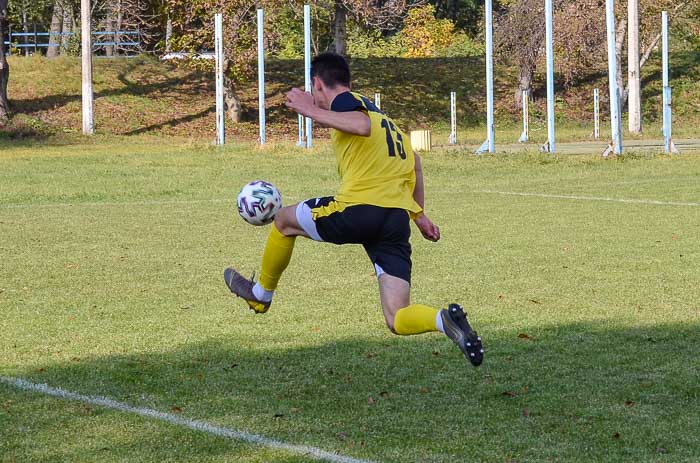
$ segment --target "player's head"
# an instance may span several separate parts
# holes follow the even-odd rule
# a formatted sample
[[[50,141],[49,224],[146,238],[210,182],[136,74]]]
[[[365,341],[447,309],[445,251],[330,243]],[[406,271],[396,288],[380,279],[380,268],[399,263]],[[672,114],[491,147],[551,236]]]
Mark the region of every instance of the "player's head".
[[[328,109],[333,99],[339,90],[349,89],[351,84],[350,82],[351,78],[348,64],[344,57],[335,53],[328,52],[320,54],[313,58],[311,65],[312,93],[316,105],[324,109]]]
[[[322,81],[325,85],[331,89],[335,89],[338,85],[350,88],[350,70],[346,59],[342,56],[335,53],[327,52],[317,55],[311,62],[311,74],[312,80],[315,76]]]

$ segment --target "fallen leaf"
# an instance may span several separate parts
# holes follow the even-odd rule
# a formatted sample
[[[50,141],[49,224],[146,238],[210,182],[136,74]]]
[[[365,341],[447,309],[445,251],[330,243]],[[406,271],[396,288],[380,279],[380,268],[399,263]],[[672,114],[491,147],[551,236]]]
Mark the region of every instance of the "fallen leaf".
[[[386,391],[382,391],[379,393],[380,397],[385,398],[387,398],[389,395],[390,394]]]
[[[541,302],[537,300],[533,299],[529,299],[530,302],[537,304],[541,304]]]
[[[524,408],[526,409],[523,409],[522,413],[524,417],[529,417],[530,414],[528,408]]]
[[[501,395],[508,397],[516,397],[517,395],[517,394],[511,391],[504,391]]]
[[[619,432],[616,432],[612,435],[613,439],[619,440],[620,438],[621,440],[621,436]]]
[[[277,418],[281,418],[285,416],[283,413],[276,413],[272,415],[274,416],[272,417]]]
[[[367,353],[366,356],[367,359],[371,359],[375,357],[375,354],[370,352],[371,353]]]
[[[375,401],[371,396],[369,397],[368,398],[367,402],[369,405],[373,405],[375,402]]]
[[[518,338],[528,340],[532,340],[533,338],[527,334],[525,333],[519,333],[518,336]]]
[[[302,410],[299,408],[297,408],[295,407],[290,409],[290,412],[294,413],[298,413]]]
[[[432,354],[434,356],[439,356],[440,354],[440,352],[436,350],[437,351],[433,351]]]
[[[346,440],[347,438],[347,434],[344,432],[339,432],[337,435],[338,439],[342,441]]]
[[[428,388],[426,387],[421,387],[419,391],[419,392],[424,394],[429,392]]]
[[[635,402],[627,400],[628,401],[625,401],[624,405],[627,407],[632,407],[636,405]]]
[[[504,360],[508,362],[511,362],[513,359],[513,357],[511,356],[506,356]]]
[[[172,408],[171,406],[171,411],[175,413],[182,413],[183,410],[179,407],[177,406],[173,406]]]
[[[527,394],[529,392],[529,388],[528,386],[524,386],[522,389],[522,393]]]

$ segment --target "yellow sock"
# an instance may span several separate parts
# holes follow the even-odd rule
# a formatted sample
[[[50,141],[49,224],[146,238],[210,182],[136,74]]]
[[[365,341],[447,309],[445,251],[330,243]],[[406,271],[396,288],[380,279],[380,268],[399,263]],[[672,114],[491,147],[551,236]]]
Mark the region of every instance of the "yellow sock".
[[[439,310],[425,305],[417,304],[413,304],[401,309],[396,313],[394,321],[394,331],[400,335],[411,335],[434,331],[437,331],[436,318]]]
[[[268,291],[272,291],[276,289],[280,278],[290,261],[294,246],[296,237],[288,237],[280,233],[273,221],[264,251],[262,261],[262,267],[259,282],[262,287]]]

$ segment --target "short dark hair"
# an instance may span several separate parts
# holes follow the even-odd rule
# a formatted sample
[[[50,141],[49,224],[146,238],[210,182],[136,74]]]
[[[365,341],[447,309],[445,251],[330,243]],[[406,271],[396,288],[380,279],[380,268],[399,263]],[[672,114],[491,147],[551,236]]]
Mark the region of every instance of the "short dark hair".
[[[311,75],[320,78],[323,83],[330,88],[334,88],[338,85],[349,87],[351,78],[349,66],[345,58],[337,53],[327,52],[318,55],[314,57],[311,63]]]

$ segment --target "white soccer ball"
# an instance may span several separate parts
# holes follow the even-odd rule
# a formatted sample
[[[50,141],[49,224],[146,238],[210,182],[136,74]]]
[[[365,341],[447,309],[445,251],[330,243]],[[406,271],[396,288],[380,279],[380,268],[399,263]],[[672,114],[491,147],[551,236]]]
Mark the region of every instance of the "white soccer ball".
[[[276,213],[282,208],[282,202],[280,193],[276,187],[270,183],[261,180],[257,180],[249,183],[243,187],[238,195],[237,200],[238,211],[241,217],[247,222],[253,225],[259,226],[268,224],[272,222]]]

